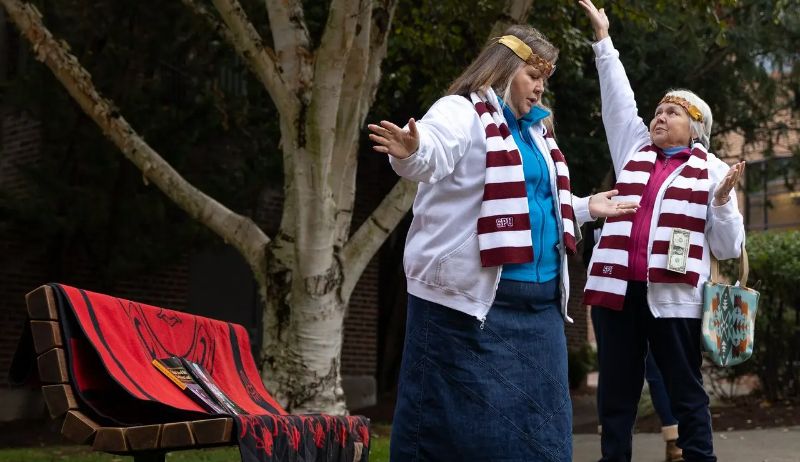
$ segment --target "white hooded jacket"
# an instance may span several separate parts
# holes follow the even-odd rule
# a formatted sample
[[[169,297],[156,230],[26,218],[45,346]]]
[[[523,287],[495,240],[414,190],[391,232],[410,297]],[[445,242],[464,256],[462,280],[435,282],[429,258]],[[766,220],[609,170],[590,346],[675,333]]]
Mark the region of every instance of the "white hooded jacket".
[[[457,310],[484,320],[493,302],[502,271],[502,266],[482,268],[477,237],[477,222],[483,197],[486,166],[486,141],[484,128],[471,102],[462,96],[450,95],[439,99],[417,123],[420,136],[418,151],[404,160],[389,156],[392,167],[398,175],[420,183],[413,207],[414,216],[406,242],[404,261],[408,292],[413,295]],[[561,241],[558,246],[561,257],[561,295],[562,315],[571,322],[567,312],[569,279],[564,245]],[[588,198],[573,197],[573,205],[577,225],[591,220],[588,209]],[[531,136],[541,153],[548,153],[549,149],[544,139],[545,127],[539,122],[530,127]],[[558,198],[554,163],[549,155],[543,155],[547,164],[554,201]],[[496,94],[490,89],[487,93],[489,100],[496,108],[500,107]],[[560,207],[556,203],[557,223],[561,227]]]
[[[713,206],[714,190],[727,173],[730,167],[710,152],[707,159],[708,176],[712,184],[710,192],[703,247],[711,251],[703,252],[703,270],[697,286],[678,284],[648,283],[648,303],[654,317],[701,318],[703,284],[710,275],[710,252],[720,260],[739,257],[745,233],[742,216],[739,211],[735,191],[731,190],[728,202],[720,206]],[[648,127],[638,113],[634,95],[617,51],[614,47],[611,38],[607,37],[593,45],[600,81],[602,105],[602,115],[615,172],[618,175],[633,155],[643,147],[652,143]],[[651,253],[656,227],[655,221],[659,216],[661,200],[668,186],[677,178],[683,165],[670,175],[662,184],[655,202],[648,244],[648,257],[653,258]]]

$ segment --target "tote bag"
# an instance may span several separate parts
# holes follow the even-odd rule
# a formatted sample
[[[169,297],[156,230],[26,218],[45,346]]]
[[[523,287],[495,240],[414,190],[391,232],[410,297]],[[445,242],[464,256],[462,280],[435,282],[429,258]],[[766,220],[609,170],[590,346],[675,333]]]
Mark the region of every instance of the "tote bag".
[[[759,292],[746,286],[749,270],[746,250],[743,243],[739,268],[739,285],[721,283],[718,261],[711,255],[711,280],[704,283],[702,323],[702,331],[704,348],[716,365],[725,367],[740,364],[752,356],[754,341],[755,322],[760,294]]]

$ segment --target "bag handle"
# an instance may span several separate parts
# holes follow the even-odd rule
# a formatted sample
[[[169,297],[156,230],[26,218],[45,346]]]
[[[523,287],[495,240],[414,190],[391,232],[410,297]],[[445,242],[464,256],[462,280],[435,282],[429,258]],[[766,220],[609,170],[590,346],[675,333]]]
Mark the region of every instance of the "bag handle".
[[[741,248],[741,254],[739,258],[739,282],[741,287],[747,287],[747,281],[749,274],[749,263],[744,240],[743,240]],[[717,282],[721,280],[721,277],[719,269],[719,261],[713,254],[713,252],[709,251],[711,259],[711,282]]]

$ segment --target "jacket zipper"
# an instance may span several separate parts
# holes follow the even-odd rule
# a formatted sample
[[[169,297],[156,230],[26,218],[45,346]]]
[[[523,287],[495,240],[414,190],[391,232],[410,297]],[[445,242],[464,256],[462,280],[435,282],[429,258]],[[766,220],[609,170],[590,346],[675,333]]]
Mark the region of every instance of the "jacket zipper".
[[[534,258],[534,268],[537,281],[541,279],[540,271],[540,267],[542,255],[542,250],[544,247],[543,237],[544,231],[544,211],[542,206],[535,201],[540,214],[539,227],[539,238],[538,247],[540,251],[535,253]],[[523,129],[522,123],[518,119],[518,129],[522,140],[534,147],[534,158],[538,148],[528,132]],[[543,168],[541,159],[535,158],[536,162],[541,172],[547,172],[549,178],[549,170],[545,164]],[[542,183],[542,177],[541,174],[533,188],[534,195]]]
[[[550,184],[551,193],[553,197],[553,205],[555,209],[557,232],[559,242],[558,246],[560,270],[558,275],[560,290],[559,303],[562,315],[566,321],[573,324],[574,320],[568,316],[566,298],[568,295],[567,289],[564,283],[564,272],[569,270],[561,265],[565,265],[566,257],[566,249],[563,240],[564,231],[563,222],[563,217],[561,217],[559,191],[556,182],[557,172],[555,166],[549,157],[544,159]],[[546,143],[542,137],[545,150],[541,152],[550,152]],[[542,146],[537,145],[537,148],[541,151]]]

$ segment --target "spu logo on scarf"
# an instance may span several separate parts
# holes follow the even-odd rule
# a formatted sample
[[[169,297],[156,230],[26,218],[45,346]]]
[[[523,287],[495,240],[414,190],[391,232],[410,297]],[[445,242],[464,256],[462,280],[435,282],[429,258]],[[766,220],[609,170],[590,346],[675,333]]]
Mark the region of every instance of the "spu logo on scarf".
[[[472,92],[470,98],[485,130],[487,151],[484,193],[477,228],[481,262],[483,267],[489,267],[517,263],[533,262],[534,251],[531,238],[531,229],[522,158],[504,118],[485,96]],[[558,194],[563,230],[563,242],[568,253],[573,256],[576,248],[575,223],[569,173],[564,155],[559,149],[551,133],[546,132],[545,140],[556,169]]]

